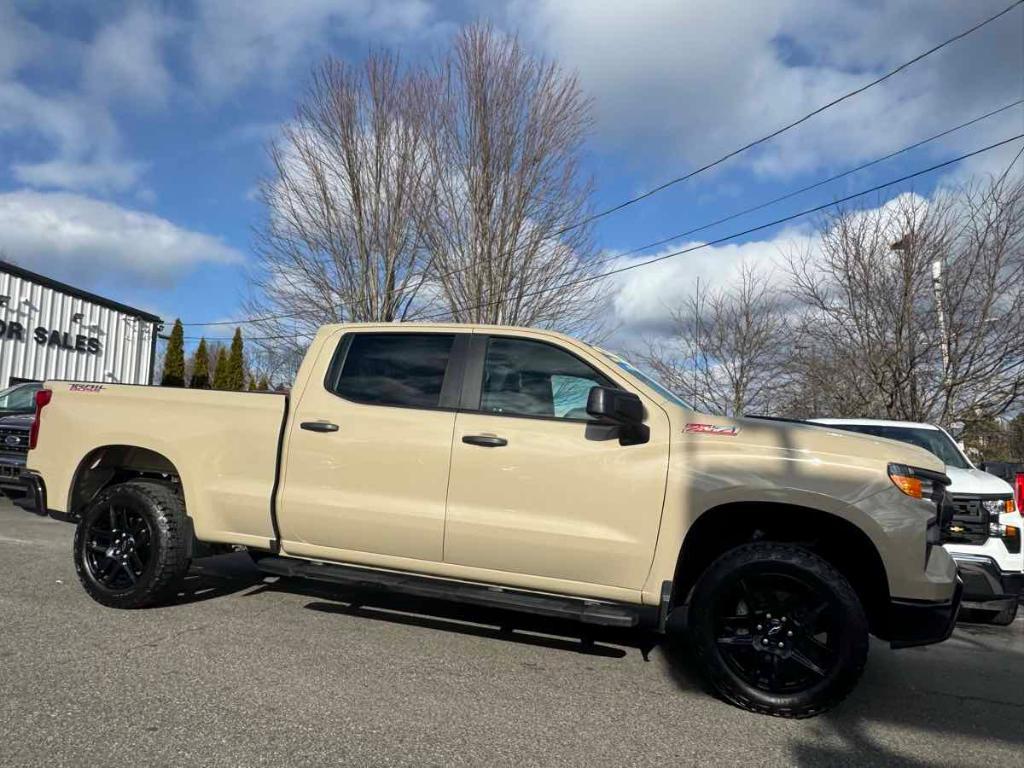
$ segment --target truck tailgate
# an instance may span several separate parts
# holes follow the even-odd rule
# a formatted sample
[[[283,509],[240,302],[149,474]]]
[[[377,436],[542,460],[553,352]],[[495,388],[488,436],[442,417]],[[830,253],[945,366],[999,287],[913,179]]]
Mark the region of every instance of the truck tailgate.
[[[29,452],[28,467],[42,476],[46,486],[50,510],[71,513],[73,483],[79,468],[91,466],[112,446],[129,446],[156,454],[170,464],[181,479],[188,513],[193,520],[197,537],[206,541],[227,541],[265,547],[274,539],[270,505],[276,482],[280,437],[287,409],[287,397],[279,394],[231,392],[145,386],[47,382],[46,387],[53,392],[50,403],[42,409],[37,447]]]

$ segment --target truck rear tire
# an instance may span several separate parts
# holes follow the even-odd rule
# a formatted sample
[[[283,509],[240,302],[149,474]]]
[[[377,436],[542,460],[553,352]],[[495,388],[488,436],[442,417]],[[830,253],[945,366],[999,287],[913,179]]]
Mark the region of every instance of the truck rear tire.
[[[182,499],[170,483],[151,480],[135,480],[108,487],[90,503],[80,518],[74,539],[74,561],[79,580],[92,598],[105,606],[119,608],[139,608],[157,604],[174,596],[189,566],[189,547],[191,534]]]
[[[860,600],[846,578],[824,559],[797,544],[758,542],[731,549],[713,562],[697,582],[688,610],[688,625],[691,644],[706,676],[715,691],[732,704],[754,712],[789,718],[810,717],[829,710],[849,694],[862,674],[868,651],[868,623]]]

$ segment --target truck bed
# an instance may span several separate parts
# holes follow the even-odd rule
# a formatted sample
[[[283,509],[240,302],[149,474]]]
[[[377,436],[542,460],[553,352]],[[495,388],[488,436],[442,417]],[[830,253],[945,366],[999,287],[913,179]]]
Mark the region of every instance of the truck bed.
[[[28,467],[45,478],[49,510],[73,514],[82,501],[78,494],[72,499],[75,477],[82,466],[92,467],[119,446],[135,446],[131,460],[158,470],[169,467],[181,480],[187,509],[195,523],[197,536],[204,541],[241,543],[266,548],[274,538],[271,507],[277,480],[281,435],[287,413],[287,396],[274,393],[231,392],[162,387],[53,381],[45,383],[53,398],[42,410],[37,447],[29,453]]]

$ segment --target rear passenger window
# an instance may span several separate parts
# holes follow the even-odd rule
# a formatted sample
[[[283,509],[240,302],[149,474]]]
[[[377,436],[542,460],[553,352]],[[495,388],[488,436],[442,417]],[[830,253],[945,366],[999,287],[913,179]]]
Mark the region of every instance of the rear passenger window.
[[[342,367],[333,385],[333,390],[343,397],[360,402],[373,404],[429,408],[438,407],[446,369],[455,335],[441,334],[383,334],[357,333],[352,336]]]

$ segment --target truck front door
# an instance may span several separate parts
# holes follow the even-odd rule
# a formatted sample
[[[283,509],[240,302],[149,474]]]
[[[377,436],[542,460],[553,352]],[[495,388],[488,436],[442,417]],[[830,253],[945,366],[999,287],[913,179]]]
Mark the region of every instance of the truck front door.
[[[284,551],[296,555],[365,562],[360,552],[431,561],[441,561],[452,433],[461,382],[462,350],[469,335],[440,332],[397,333],[358,331],[346,333],[320,352],[331,358],[314,367],[317,372],[327,368],[326,376],[307,382],[291,415],[278,519]]]
[[[603,372],[570,351],[537,338],[475,334],[467,366],[461,412],[456,419],[444,549],[444,562],[520,574],[640,590],[650,568],[660,523],[668,469],[668,417],[658,405],[643,396],[651,438],[644,444],[620,445],[618,427],[598,425],[586,413],[587,399],[592,386],[623,386],[609,369]]]

